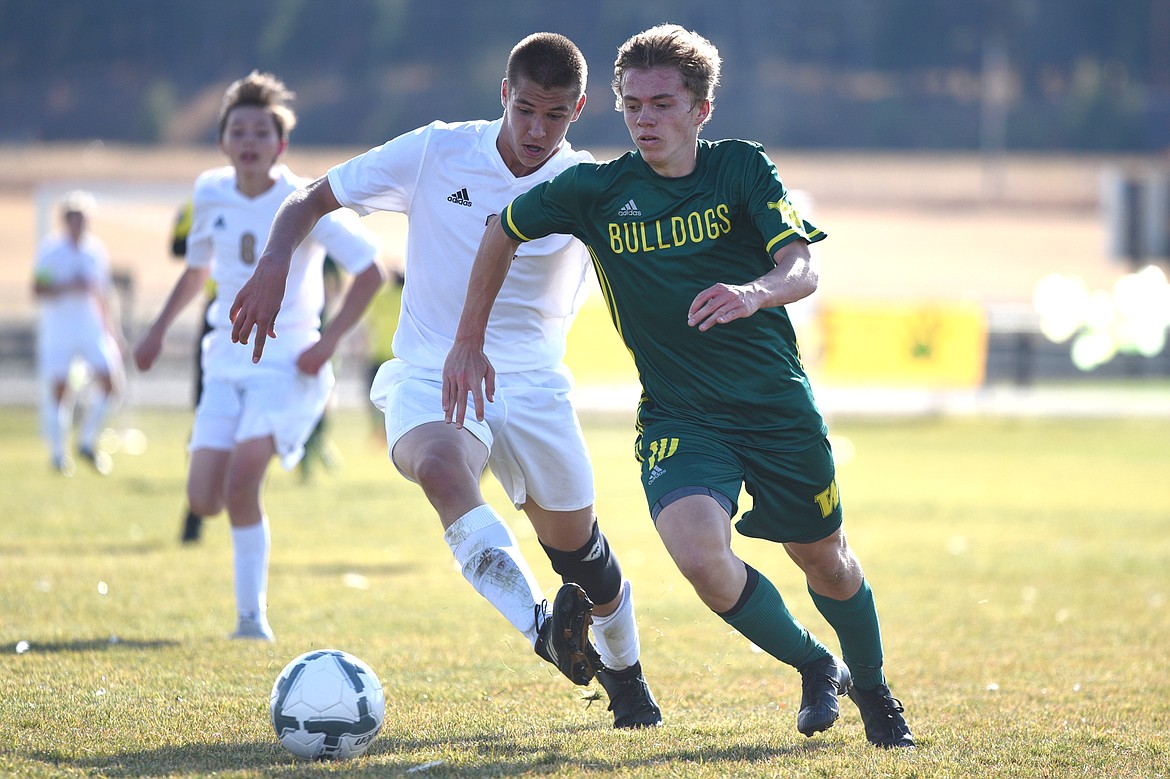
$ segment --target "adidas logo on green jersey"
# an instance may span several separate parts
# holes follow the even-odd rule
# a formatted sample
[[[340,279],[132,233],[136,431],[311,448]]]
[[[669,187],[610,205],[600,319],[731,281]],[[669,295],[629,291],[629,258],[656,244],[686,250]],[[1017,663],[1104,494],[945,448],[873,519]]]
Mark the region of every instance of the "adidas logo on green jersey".
[[[640,216],[643,215],[636,205],[632,198],[618,210],[618,217],[624,217]]]

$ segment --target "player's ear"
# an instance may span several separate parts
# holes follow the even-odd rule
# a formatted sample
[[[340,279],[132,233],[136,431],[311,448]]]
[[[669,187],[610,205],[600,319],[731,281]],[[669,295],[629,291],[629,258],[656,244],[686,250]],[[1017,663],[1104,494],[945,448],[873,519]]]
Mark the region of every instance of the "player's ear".
[[[583,92],[575,107],[574,112],[569,122],[575,122],[579,117],[586,103],[586,96]]]
[[[285,138],[280,141],[276,155],[276,159],[279,159],[287,149],[289,145],[289,141],[288,138]]]
[[[508,96],[508,83],[506,78],[501,81],[501,103],[504,108],[507,108]]]
[[[696,113],[696,124],[701,127],[710,117],[712,110],[712,105],[710,99],[705,99],[699,102],[698,109]]]

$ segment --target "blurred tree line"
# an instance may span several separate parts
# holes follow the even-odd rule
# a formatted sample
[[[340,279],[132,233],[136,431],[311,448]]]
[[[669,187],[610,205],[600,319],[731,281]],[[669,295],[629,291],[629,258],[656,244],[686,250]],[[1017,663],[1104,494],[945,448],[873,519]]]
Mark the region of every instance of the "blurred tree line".
[[[739,136],[789,148],[1058,150],[1148,152],[1170,147],[1170,0],[743,0],[711,3],[688,0],[511,0],[503,2],[424,0],[0,0],[0,142],[104,139],[131,142],[214,142],[214,115],[225,84],[255,68],[277,72],[298,94],[297,144],[372,145],[434,119],[494,118],[500,110],[498,89],[507,53],[518,39],[538,29],[562,32],[577,42],[590,62],[589,104],[572,137],[584,146],[626,146],[629,138],[614,108],[609,84],[615,49],[628,35],[665,20],[680,23],[709,37],[721,49],[726,69],[707,137]]]

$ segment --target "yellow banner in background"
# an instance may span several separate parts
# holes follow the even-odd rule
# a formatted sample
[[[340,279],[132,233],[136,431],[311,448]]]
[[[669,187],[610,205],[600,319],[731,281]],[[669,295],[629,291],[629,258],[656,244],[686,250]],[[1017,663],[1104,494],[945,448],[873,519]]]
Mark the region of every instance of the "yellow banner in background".
[[[987,318],[983,308],[974,303],[957,302],[937,303],[897,303],[862,301],[836,301],[823,307],[818,316],[820,342],[819,360],[814,361],[817,380],[832,385],[861,385],[965,388],[980,386],[984,380],[987,350]]]

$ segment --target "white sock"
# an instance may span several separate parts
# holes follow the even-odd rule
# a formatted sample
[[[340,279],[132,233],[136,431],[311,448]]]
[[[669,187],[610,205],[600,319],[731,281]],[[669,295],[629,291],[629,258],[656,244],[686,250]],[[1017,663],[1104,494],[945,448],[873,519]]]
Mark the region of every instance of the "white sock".
[[[605,666],[610,670],[619,671],[632,666],[640,658],[640,641],[635,619],[631,587],[629,580],[623,580],[621,588],[621,600],[616,610],[605,617],[593,616],[593,637],[595,646]]]
[[[71,425],[72,417],[68,404],[64,403],[57,404],[50,399],[43,410],[43,417],[44,435],[49,447],[52,458],[56,461],[64,456],[64,444],[65,434]]]
[[[235,592],[238,615],[262,619],[267,609],[266,596],[270,542],[270,533],[268,520],[265,516],[259,523],[240,527],[232,526],[231,531],[234,552]]]
[[[95,392],[92,401],[85,410],[79,434],[79,443],[81,448],[96,450],[96,442],[106,416],[110,396],[100,392]]]
[[[521,553],[515,536],[499,515],[487,504],[472,509],[446,529],[444,536],[464,576],[481,595],[486,599],[518,630],[534,645],[538,634],[534,607],[544,599],[535,578]]]

